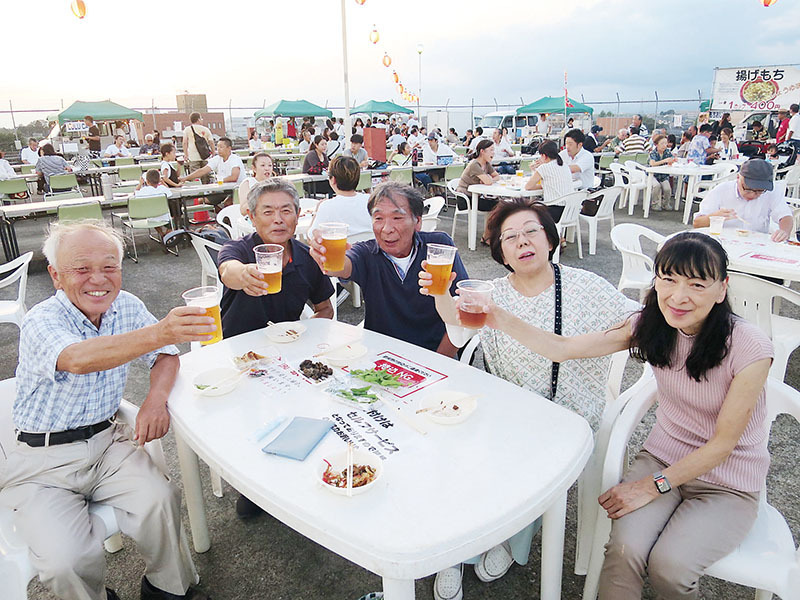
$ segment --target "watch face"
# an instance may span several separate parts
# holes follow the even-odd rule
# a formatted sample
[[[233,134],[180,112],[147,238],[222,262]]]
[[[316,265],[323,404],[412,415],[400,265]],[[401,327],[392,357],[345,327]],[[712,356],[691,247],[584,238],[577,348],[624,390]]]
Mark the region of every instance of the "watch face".
[[[665,493],[670,491],[671,487],[667,480],[663,477],[658,477],[660,478],[655,479],[655,484],[657,488],[660,493]]]

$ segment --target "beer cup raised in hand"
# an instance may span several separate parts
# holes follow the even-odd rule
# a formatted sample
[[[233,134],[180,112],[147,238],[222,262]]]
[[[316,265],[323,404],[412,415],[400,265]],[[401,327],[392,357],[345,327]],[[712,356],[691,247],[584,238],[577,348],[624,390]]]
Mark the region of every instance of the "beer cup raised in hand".
[[[206,345],[213,344],[222,340],[222,330],[220,308],[219,302],[220,296],[220,290],[215,286],[204,286],[188,290],[182,294],[182,296],[187,306],[197,306],[205,309],[206,315],[213,318],[215,330],[207,332],[213,337],[210,340],[202,341],[200,345]]]
[[[428,293],[432,295],[443,295],[447,293],[450,286],[449,281],[456,252],[456,247],[452,246],[437,244],[428,244],[425,270],[432,275],[433,279],[431,284],[428,288]]]
[[[494,286],[492,283],[478,280],[462,280],[456,285],[459,292],[460,300],[458,309],[460,322],[463,327],[474,329],[479,329],[485,326],[487,315],[484,308],[490,300]]]
[[[319,227],[322,238],[322,245],[326,248],[325,257],[325,270],[331,272],[338,272],[343,270],[345,265],[345,257],[347,242],[348,225],[344,223],[322,223]]]
[[[277,244],[263,244],[255,247],[254,251],[257,267],[264,281],[268,287],[267,294],[275,294],[280,292],[282,287],[283,246]]]

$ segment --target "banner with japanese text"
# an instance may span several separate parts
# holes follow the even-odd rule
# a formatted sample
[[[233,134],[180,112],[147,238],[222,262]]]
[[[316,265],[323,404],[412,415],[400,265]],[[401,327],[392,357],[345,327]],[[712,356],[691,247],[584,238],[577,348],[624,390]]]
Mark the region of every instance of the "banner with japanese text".
[[[790,104],[797,102],[800,95],[800,65],[781,65],[775,66],[740,68],[719,68],[715,70],[714,88],[712,94],[712,110],[717,111],[750,110],[776,110],[780,108],[788,108]]]

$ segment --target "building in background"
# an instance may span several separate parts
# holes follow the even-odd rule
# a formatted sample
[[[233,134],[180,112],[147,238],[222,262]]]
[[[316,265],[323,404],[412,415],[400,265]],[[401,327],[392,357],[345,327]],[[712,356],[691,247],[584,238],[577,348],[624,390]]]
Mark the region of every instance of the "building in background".
[[[162,138],[176,137],[180,139],[184,128],[190,125],[189,115],[193,112],[199,112],[203,118],[205,126],[209,128],[215,138],[227,135],[224,112],[208,112],[206,94],[187,94],[176,95],[178,110],[167,112],[144,112],[144,131],[148,133],[154,130],[158,131]]]

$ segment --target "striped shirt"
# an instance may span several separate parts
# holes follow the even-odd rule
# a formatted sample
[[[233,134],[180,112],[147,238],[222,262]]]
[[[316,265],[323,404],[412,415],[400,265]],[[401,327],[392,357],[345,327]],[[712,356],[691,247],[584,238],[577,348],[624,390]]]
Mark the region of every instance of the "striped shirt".
[[[624,152],[644,152],[646,142],[645,138],[640,135],[632,134],[622,142],[622,147]]]
[[[123,395],[130,363],[102,371],[80,374],[56,370],[57,360],[63,350],[68,346],[88,339],[125,333],[157,323],[156,319],[139,299],[123,290],[102,317],[99,329],[59,290],[55,295],[33,307],[26,315],[21,326],[19,352],[19,363],[16,371],[17,385],[13,416],[16,428],[28,432],[56,432],[88,425],[109,419],[116,413]],[[178,349],[171,345],[144,355],[151,368],[159,354],[178,354]]]
[[[716,421],[734,377],[745,368],[755,362],[773,356],[772,342],[757,326],[736,317],[730,339],[729,353],[719,365],[708,371],[699,383],[685,373],[685,363],[694,342],[694,337],[678,332],[671,368],[653,368],[658,388],[658,405],[655,425],[643,447],[658,458],[671,465],[707,443],[715,433]],[[766,392],[762,389],[750,419],[734,449],[725,461],[708,472],[699,476],[700,480],[745,492],[758,492],[763,489],[770,459],[767,447],[769,428],[766,418]]]
[[[543,198],[544,204],[549,204],[565,195],[574,191],[572,180],[572,174],[569,168],[566,164],[558,165],[557,160],[552,160],[539,166],[536,170],[540,175],[542,179]]]

